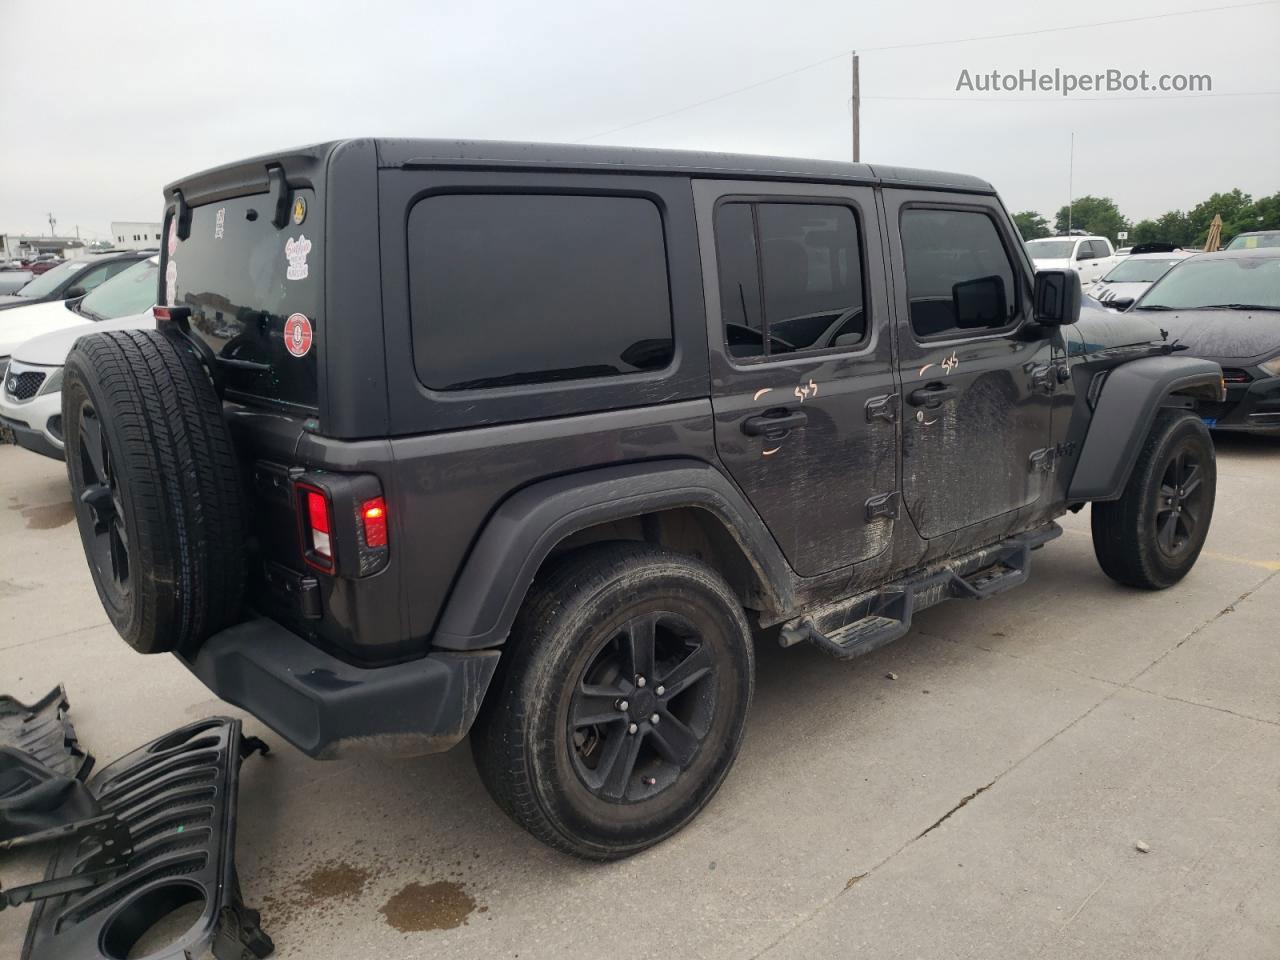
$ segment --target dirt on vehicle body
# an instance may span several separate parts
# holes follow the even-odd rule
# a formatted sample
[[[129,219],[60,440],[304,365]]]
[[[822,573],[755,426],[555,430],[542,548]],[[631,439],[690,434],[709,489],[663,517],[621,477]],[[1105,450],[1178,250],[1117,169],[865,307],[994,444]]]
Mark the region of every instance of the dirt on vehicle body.
[[[203,173],[167,187],[159,331],[114,331],[81,341],[69,359],[62,396],[77,517],[101,599],[123,637],[143,653],[174,652],[218,695],[247,709],[310,755],[329,758],[360,747],[419,754],[448,748],[470,732],[479,770],[496,801],[522,826],[555,847],[598,860],[627,855],[670,836],[706,805],[733,763],[751,700],[755,636],[773,630],[784,645],[809,642],[845,660],[906,634],[916,611],[949,598],[983,599],[1026,581],[1033,551],[1061,533],[1053,519],[1092,501],[1096,551],[1106,573],[1135,587],[1167,588],[1191,570],[1209,527],[1215,485],[1213,449],[1195,406],[1223,397],[1219,366],[1179,355],[1149,320],[1082,308],[1074,270],[1035,271],[994,188],[975,177],[877,166],[672,152],[431,141],[353,140],[286,152]]]

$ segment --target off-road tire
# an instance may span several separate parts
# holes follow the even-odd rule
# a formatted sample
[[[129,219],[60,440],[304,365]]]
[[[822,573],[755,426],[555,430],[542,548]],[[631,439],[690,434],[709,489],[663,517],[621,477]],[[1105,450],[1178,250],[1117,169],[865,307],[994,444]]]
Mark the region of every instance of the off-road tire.
[[[754,657],[751,636],[740,602],[721,577],[696,559],[643,544],[616,542],[583,548],[555,562],[538,576],[516,621],[470,741],[480,776],[499,807],[537,838],[555,848],[591,860],[611,860],[628,856],[659,842],[680,830],[710,801],[736,758],[753,689]],[[596,654],[614,641],[602,640],[638,618],[663,616],[670,609],[707,629],[708,657],[714,656],[714,671],[705,678],[715,703],[705,736],[689,764],[658,794],[613,803],[591,793],[576,769],[569,706]],[[663,689],[654,681],[651,693]]]
[[[1165,589],[1179,582],[1193,567],[1201,551],[1210,526],[1216,490],[1216,467],[1214,447],[1208,430],[1199,418],[1185,411],[1160,411],[1143,445],[1122,496],[1116,501],[1093,503],[1091,514],[1093,544],[1098,562],[1107,575],[1122,584],[1145,589]],[[1167,473],[1178,455],[1193,459],[1201,467],[1193,528],[1173,552],[1161,547],[1160,528],[1167,520],[1171,498],[1161,494]]]
[[[219,397],[191,347],[158,331],[129,330],[92,334],[77,341],[66,362],[62,394],[67,466],[76,516],[96,590],[115,628],[131,646],[143,653],[192,652],[211,634],[238,621],[245,576],[242,481]],[[111,518],[104,524],[91,490],[110,484],[97,483],[88,438],[101,433],[105,471],[116,482],[111,499],[118,507],[126,549],[127,587],[117,582],[107,564],[95,564],[96,531],[115,522],[116,508],[108,507]]]

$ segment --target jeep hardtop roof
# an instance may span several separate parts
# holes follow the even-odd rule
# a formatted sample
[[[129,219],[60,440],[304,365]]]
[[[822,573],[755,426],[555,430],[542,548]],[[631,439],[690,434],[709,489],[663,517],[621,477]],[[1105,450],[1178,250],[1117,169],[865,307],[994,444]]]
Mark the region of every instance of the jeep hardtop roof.
[[[888,186],[989,194],[996,193],[991,183],[970,175],[888,165],[694,151],[587,145],[474,140],[379,138],[368,140],[339,140],[284,150],[205,170],[166,185],[166,199],[181,188],[188,203],[199,204],[239,193],[267,190],[266,165],[283,165],[287,175],[308,178],[318,175],[332,155],[349,145],[373,143],[380,169],[433,167],[514,168],[569,171],[614,171],[739,179],[784,179]]]

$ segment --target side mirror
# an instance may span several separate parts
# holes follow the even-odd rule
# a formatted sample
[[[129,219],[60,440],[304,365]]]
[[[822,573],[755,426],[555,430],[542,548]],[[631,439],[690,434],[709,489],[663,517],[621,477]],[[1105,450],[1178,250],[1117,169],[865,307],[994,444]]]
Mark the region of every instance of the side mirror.
[[[79,285],[74,285],[63,292],[63,299],[70,300],[85,296],[87,292],[83,286]]]
[[[1107,307],[1120,311],[1126,311],[1137,301],[1132,297],[1117,297],[1105,303]]]
[[[1093,258],[1093,255],[1088,248],[1082,248],[1078,254],[1077,252],[1076,260],[1087,260]]]
[[[959,283],[953,285],[952,294],[956,326],[961,329],[991,328],[1004,326],[1009,320],[1004,284],[999,276],[993,275]]]
[[[1040,324],[1056,326],[1076,323],[1080,317],[1082,292],[1079,277],[1072,269],[1051,269],[1036,272],[1034,280],[1034,320]]]

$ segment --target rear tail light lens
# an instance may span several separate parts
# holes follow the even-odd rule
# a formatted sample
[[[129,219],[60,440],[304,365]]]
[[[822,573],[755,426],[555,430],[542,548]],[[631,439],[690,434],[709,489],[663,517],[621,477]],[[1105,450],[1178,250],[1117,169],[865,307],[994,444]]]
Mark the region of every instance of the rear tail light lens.
[[[364,533],[365,545],[370,548],[383,548],[387,546],[387,512],[384,498],[378,497],[364,502],[361,510]]]
[[[298,491],[302,501],[302,527],[304,559],[311,565],[321,570],[331,571],[334,567],[332,510],[325,494],[317,488],[299,485]]]
[[[329,575],[347,578],[359,578],[369,576],[385,568],[389,560],[389,512],[378,477],[368,474],[349,475],[318,472],[293,480],[302,559],[310,566]]]

